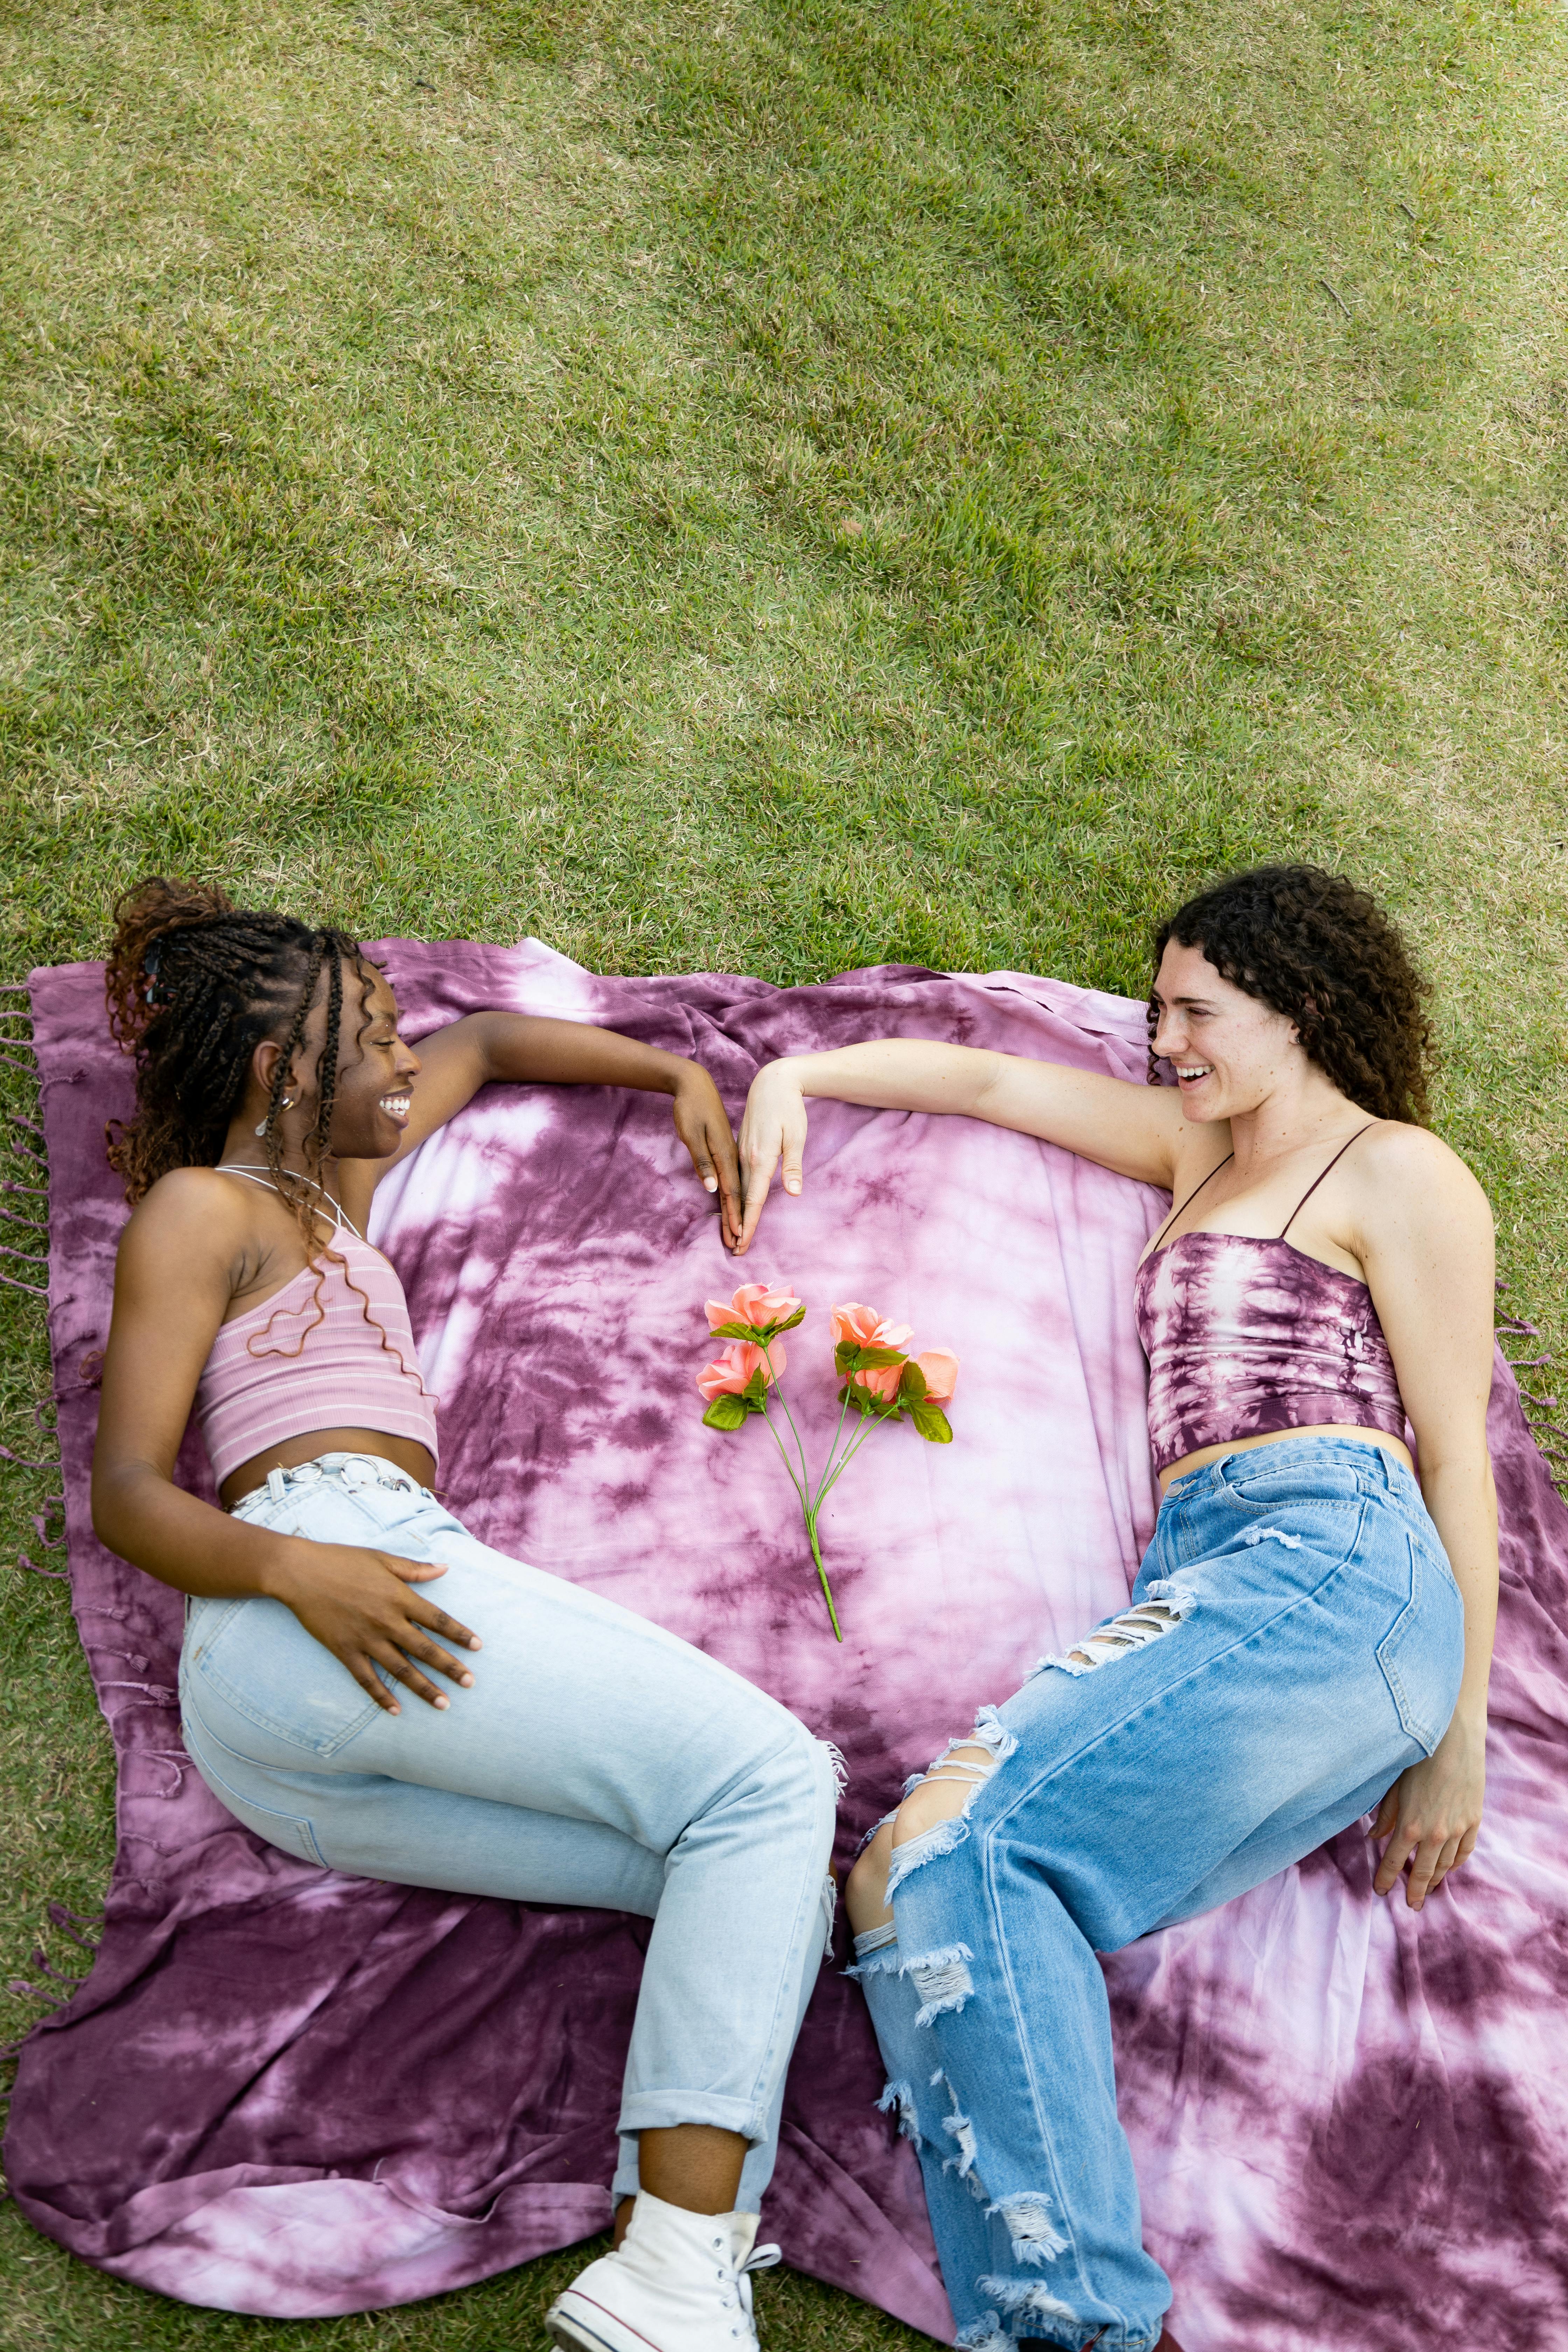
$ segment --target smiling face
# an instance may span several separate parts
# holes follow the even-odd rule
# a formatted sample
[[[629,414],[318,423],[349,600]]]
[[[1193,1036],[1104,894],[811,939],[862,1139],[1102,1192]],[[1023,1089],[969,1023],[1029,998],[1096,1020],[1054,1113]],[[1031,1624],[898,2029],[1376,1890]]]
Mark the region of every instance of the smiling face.
[[[1184,946],[1173,940],[1164,949],[1152,995],[1159,1017],[1152,1049],[1175,1067],[1185,1117],[1195,1123],[1228,1119],[1255,1111],[1284,1081],[1300,1081],[1312,1068],[1289,1018],[1224,979],[1197,947]]]
[[[413,1084],[420,1068],[418,1058],[398,1035],[398,1013],[395,996],[384,976],[373,971],[373,983],[360,1010],[361,981],[351,967],[345,966],[337,1084],[331,1113],[329,1150],[336,1159],[385,1159],[397,1150],[409,1118]]]
[[[385,978],[367,964],[364,977],[346,960],[342,966],[342,990],[336,1079],[332,1097],[327,1150],[335,1159],[384,1160],[396,1150],[409,1119],[413,1085],[420,1068],[418,1058],[399,1035],[396,1001]],[[328,1028],[328,987],[322,976],[285,1090],[292,1105],[278,1120],[277,1135],[289,1157],[315,1127],[319,1102],[318,1072]],[[264,1116],[279,1050],[276,1043],[267,1043],[256,1050],[251,1090]]]

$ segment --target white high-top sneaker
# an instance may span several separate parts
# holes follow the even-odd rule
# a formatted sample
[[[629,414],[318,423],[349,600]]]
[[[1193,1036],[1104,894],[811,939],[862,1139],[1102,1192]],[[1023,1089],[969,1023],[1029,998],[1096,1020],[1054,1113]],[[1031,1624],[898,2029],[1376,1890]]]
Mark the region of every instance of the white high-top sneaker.
[[[593,2262],[553,2304],[545,2318],[552,2342],[570,2352],[757,2352],[750,2273],[778,2263],[781,2251],[773,2244],[753,2250],[758,2217],[738,2212],[705,2217],[639,2191],[621,2248]]]

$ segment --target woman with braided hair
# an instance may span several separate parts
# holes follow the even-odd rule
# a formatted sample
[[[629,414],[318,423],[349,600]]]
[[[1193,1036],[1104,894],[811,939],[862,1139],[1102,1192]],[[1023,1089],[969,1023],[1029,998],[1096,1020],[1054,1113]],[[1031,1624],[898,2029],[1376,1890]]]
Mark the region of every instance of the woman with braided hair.
[[[181,1672],[183,1729],[195,1769],[237,1819],[296,1858],[372,1877],[527,1901],[637,1911],[654,1919],[624,2086],[616,2251],[590,2264],[548,2315],[552,2340],[577,2352],[742,2352],[755,2346],[749,2270],[778,2250],[753,2250],[759,2200],[773,2165],[785,2068],[825,1945],[835,1800],[833,1758],[783,1706],[716,1662],[613,1602],[487,1549],[435,1498],[437,1430],[395,1272],[363,1237],[376,1182],[489,1082],[608,1083],[671,1095],[676,1127],[733,1241],[740,1214],[733,1138],[713,1082],[698,1064],[588,1025],[490,1012],[468,1016],[409,1048],[385,978],[346,935],[270,910],[237,910],[221,891],[153,879],[121,900],[106,979],[112,1026],[136,1061],[138,1116],[110,1142],[133,1208],[121,1242],[93,1475],[93,1523],[106,1545],[188,1597]],[[173,1466],[194,1405],[211,1455],[221,1510],[176,1486]]]
[[[1417,1908],[1473,1851],[1482,1811],[1487,1691],[1498,1587],[1497,1510],[1485,1432],[1492,1360],[1493,1230],[1487,1201],[1468,1168],[1423,1125],[1431,1038],[1421,982],[1393,925],[1345,878],[1300,865],[1232,876],[1182,907],[1155,937],[1149,1076],[1163,1058],[1176,1085],[1152,1085],[942,1044],[892,1039],[775,1062],[754,1079],[741,1135],[746,1247],[782,1152],[785,1192],[801,1192],[806,1097],[977,1118],[1039,1137],[1172,1195],[1176,1205],[1141,1262],[1132,1303],[1150,1365],[1149,1432],[1163,1501],[1129,1603],[953,1742],[868,1842],[847,1890],[858,1967],[890,2078],[885,2102],[917,2147],[960,2345],[996,2352],[1021,2339],[1110,2352],[1173,2352],[1168,2280],[1142,2247],[1136,2179],[1116,2112],[1106,1987],[1095,1957],[1258,1885],[1371,1811],[1383,1848],[1373,1885]]]

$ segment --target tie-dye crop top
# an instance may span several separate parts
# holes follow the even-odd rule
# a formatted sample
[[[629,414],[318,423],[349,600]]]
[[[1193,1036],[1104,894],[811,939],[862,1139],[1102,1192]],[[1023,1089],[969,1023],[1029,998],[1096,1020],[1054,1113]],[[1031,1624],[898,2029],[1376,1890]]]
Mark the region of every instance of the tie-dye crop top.
[[[1201,1449],[1238,1439],[1312,1425],[1363,1426],[1403,1440],[1406,1416],[1391,1353],[1367,1285],[1278,1238],[1194,1230],[1153,1251],[1139,1267],[1134,1291],[1138,1331],[1150,1364],[1149,1425],[1156,1474]]]

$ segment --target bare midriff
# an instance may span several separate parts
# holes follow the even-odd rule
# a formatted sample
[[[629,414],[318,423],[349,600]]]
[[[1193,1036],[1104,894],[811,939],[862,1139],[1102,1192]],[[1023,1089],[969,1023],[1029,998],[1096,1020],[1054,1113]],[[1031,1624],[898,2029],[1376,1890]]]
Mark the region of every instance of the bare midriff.
[[[1385,1451],[1414,1475],[1414,1463],[1405,1444],[1389,1434],[1360,1425],[1318,1424],[1262,1433],[1201,1448],[1167,1467],[1159,1475],[1162,1493],[1176,1479],[1237,1452],[1253,1450],[1292,1439],[1326,1438],[1347,1440]]]
[[[436,1475],[435,1461],[426,1447],[409,1438],[360,1428],[335,1428],[310,1431],[267,1449],[237,1466],[224,1482],[219,1496],[225,1509],[230,1509],[264,1482],[270,1469],[296,1467],[330,1452],[370,1454],[390,1461],[423,1486],[431,1487]]]

